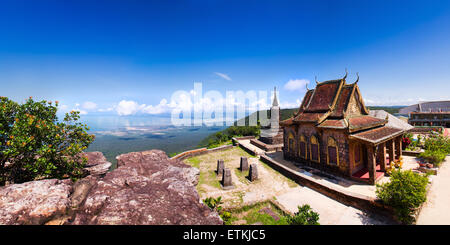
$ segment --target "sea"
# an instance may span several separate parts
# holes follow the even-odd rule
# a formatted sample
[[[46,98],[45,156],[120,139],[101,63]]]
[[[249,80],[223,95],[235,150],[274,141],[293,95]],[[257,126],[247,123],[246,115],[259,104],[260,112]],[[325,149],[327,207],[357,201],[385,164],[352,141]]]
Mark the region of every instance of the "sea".
[[[205,138],[211,134],[223,130],[227,126],[186,126],[180,127],[172,125],[170,117],[148,116],[123,116],[111,115],[107,116],[103,115],[81,115],[81,122],[86,123],[90,128],[89,133],[95,135],[95,140],[86,151],[99,151],[103,153],[108,160],[115,166],[117,161],[115,157],[121,154],[125,153],[157,149],[165,151],[169,155],[192,149],[198,148],[199,143]]]

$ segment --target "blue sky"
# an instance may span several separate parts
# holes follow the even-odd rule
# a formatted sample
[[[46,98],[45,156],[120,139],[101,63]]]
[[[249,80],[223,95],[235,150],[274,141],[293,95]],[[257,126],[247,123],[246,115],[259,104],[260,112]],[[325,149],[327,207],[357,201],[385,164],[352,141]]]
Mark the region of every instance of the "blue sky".
[[[304,83],[310,81],[309,88],[314,87],[315,76],[321,81],[343,77],[346,67],[349,71],[348,82],[353,82],[358,71],[360,76],[359,86],[368,105],[409,105],[421,100],[450,99],[450,1],[444,1],[198,1],[0,1],[0,95],[20,101],[32,96],[38,99],[57,100],[68,110],[76,108],[87,113],[116,113],[121,101],[134,114],[147,107],[146,113],[161,114],[176,90],[192,90],[195,82],[202,82],[204,91],[217,90],[223,93],[227,90],[269,90],[277,86],[282,107],[295,107],[304,95]]]

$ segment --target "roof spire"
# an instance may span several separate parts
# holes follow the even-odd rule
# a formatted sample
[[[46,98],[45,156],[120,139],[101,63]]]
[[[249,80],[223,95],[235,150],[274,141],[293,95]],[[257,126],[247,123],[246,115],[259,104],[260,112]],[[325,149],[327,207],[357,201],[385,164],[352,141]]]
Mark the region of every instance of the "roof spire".
[[[357,71],[356,75],[357,73],[357,81],[356,79],[355,84],[357,84],[359,80],[359,73]]]
[[[343,80],[345,80],[347,78],[348,72],[346,67],[345,69],[345,73],[346,71],[345,77],[344,75]]]
[[[276,93],[276,87],[274,87],[274,97],[273,101],[272,106],[279,106]]]
[[[317,81],[317,76],[315,76],[316,85],[320,83]]]

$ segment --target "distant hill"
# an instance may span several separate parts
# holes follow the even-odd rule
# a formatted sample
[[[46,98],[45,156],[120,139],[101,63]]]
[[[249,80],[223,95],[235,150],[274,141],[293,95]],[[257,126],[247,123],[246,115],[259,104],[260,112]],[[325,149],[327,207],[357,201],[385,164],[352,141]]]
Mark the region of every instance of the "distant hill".
[[[255,112],[251,114],[251,115],[241,119],[234,123],[235,126],[237,126],[239,121],[240,126],[241,124],[242,126],[242,121],[245,121],[245,125],[248,125],[249,120],[250,116],[254,116],[256,113],[257,117],[257,121],[258,119],[260,123],[260,125],[265,126],[269,124],[269,120],[271,116],[270,110],[266,110],[267,114],[267,118],[261,118],[259,117],[260,111]],[[280,120],[284,120],[289,118],[293,116],[298,110],[298,108],[292,108],[290,109],[281,109],[280,112]]]
[[[405,106],[368,106],[366,107],[370,110],[383,110],[391,114],[395,114],[400,112],[398,111]]]

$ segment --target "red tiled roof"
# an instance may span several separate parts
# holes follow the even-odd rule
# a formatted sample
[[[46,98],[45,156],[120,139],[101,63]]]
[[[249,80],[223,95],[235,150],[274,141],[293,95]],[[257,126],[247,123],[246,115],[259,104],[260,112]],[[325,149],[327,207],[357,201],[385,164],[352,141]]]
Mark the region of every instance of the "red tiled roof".
[[[349,85],[346,85],[343,87],[341,92],[339,96],[335,107],[333,111],[330,115],[332,117],[344,117],[344,111],[347,107],[348,104],[350,100],[350,97],[352,93],[354,86],[353,84]]]
[[[332,104],[339,90],[341,84],[345,81],[341,79],[339,80],[335,80],[319,83],[314,90],[311,100],[309,104],[304,111],[310,112],[325,111],[329,110],[329,108]]]
[[[379,143],[385,140],[387,140],[393,137],[395,137],[402,133],[404,130],[401,129],[384,126],[380,127],[353,134],[350,137],[358,139],[372,143]]]
[[[293,124],[293,119],[294,119],[292,116],[291,118],[281,121],[280,124],[282,126],[288,126]]]
[[[305,95],[303,100],[298,111],[299,113],[302,112],[303,112],[303,108],[307,108],[306,107],[308,104],[310,100],[312,93],[313,95],[314,90],[308,90]]]
[[[319,119],[326,113],[308,113],[304,112],[299,114],[294,118],[294,122],[315,122],[319,121]]]
[[[318,127],[327,128],[341,128],[343,129],[347,127],[347,126],[343,119],[333,120],[331,119],[327,119],[318,126]]]
[[[383,119],[381,119],[367,115],[363,115],[365,116],[353,117],[355,118],[349,118],[349,126],[350,130],[354,130],[361,129],[378,126],[385,124],[387,122]]]

